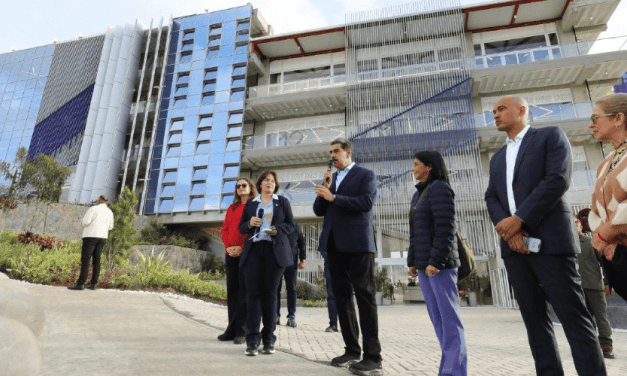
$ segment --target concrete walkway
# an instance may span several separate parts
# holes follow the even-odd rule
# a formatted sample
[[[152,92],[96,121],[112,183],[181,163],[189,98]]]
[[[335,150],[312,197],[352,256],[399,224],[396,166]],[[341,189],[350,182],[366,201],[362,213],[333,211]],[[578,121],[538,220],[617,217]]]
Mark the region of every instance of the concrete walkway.
[[[63,287],[28,285],[11,280],[5,287],[26,288],[45,310],[47,321],[38,341],[43,355],[42,375],[274,375],[310,375],[323,372],[327,375],[349,375],[348,371],[330,366],[329,359],[343,353],[343,342],[340,334],[323,332],[328,325],[326,308],[299,308],[297,312],[298,328],[277,327],[277,354],[248,357],[243,354],[245,346],[226,342],[219,342],[216,338],[226,326],[226,308],[196,300],[186,300],[154,294],[104,290],[71,291]],[[469,355],[469,375],[535,375],[524,328],[518,311],[492,308],[462,308]],[[436,375],[439,363],[439,347],[424,305],[379,307],[379,320],[385,373],[389,375]],[[617,359],[606,361],[609,375],[627,375],[627,332],[621,331],[613,334]],[[576,375],[569,348],[560,326],[556,330],[566,375]]]

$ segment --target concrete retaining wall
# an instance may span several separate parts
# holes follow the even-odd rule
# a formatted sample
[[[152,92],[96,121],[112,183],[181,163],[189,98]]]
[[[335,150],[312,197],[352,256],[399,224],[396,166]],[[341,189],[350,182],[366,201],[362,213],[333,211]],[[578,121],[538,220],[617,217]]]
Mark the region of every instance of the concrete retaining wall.
[[[140,252],[145,255],[154,255],[155,258],[163,252],[165,252],[164,257],[172,267],[176,271],[183,269],[187,269],[190,273],[198,273],[202,271],[202,265],[204,261],[208,256],[208,252],[201,250],[197,250],[169,245],[136,245],[131,248],[131,255],[128,260],[134,265],[137,265],[139,258],[137,252]]]

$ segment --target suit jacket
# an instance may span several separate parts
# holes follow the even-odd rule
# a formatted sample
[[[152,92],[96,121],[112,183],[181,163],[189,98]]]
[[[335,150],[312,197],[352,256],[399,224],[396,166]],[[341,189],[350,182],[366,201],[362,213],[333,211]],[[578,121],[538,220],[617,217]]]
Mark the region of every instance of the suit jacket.
[[[531,236],[542,240],[540,254],[573,254],[581,252],[578,237],[569,205],[563,197],[571,182],[572,164],[571,148],[565,134],[557,126],[538,129],[530,128],[523,139],[515,163],[513,183],[513,191],[516,204],[516,213],[510,213],[506,187],[506,146],[499,150],[491,159],[489,184],[485,196],[490,217],[495,225],[503,219],[515,214],[523,220],[522,228]],[[506,258],[513,252],[505,241],[501,240],[502,258]]]
[[[278,263],[281,267],[286,267],[294,264],[294,260],[292,254],[292,250],[288,236],[294,229],[295,224],[290,204],[288,200],[283,196],[277,196],[277,199],[273,199],[273,213],[271,225],[275,227],[277,231],[276,235],[272,237],[273,248],[276,259]],[[247,239],[244,246],[239,266],[243,267],[249,254],[252,243],[251,238],[254,234],[256,227],[249,227],[249,220],[256,215],[259,202],[249,199],[245,206],[239,226],[240,232],[247,234]]]
[[[372,209],[376,196],[376,179],[374,173],[370,170],[354,165],[349,171],[340,184],[339,188],[336,188],[337,172],[333,174],[331,192],[336,195],[334,202],[330,202],[320,197],[316,198],[313,207],[314,213],[318,216],[324,216],[324,222],[319,241],[319,247],[320,251],[326,251],[328,238],[332,235],[337,249],[342,252],[367,252],[374,253],[376,249],[374,238],[373,219]]]

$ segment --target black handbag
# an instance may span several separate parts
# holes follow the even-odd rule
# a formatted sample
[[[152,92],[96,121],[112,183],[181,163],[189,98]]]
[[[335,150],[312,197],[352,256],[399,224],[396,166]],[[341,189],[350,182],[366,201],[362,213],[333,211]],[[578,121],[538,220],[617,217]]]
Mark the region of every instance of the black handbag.
[[[462,281],[471,275],[476,271],[477,265],[475,258],[469,243],[466,238],[464,238],[459,230],[457,230],[456,235],[458,247],[458,251],[459,257],[461,264],[458,270],[458,282]]]

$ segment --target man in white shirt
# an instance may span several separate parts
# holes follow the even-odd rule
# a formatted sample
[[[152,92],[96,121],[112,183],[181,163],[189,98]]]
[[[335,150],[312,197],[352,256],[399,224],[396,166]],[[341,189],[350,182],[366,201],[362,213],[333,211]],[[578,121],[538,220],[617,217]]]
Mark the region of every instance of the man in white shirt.
[[[494,117],[498,130],[507,133],[507,145],[494,154],[490,162],[490,176],[485,198],[490,216],[501,239],[501,255],[527,330],[529,343],[534,360],[537,375],[548,376],[563,376],[564,373],[548,308],[550,302],[561,323],[570,345],[578,375],[599,376],[607,375],[600,347],[595,334],[590,315],[586,309],[577,266],[576,253],[581,252],[570,208],[564,197],[571,181],[572,167],[571,147],[563,131],[557,127],[532,128],[528,124],[529,108],[524,98],[510,96],[499,99],[494,106]],[[540,248],[534,252],[527,248],[524,235],[541,240]]]
[[[83,231],[82,238],[81,272],[75,285],[67,288],[74,290],[83,290],[88,276],[90,260],[93,256],[93,267],[91,283],[89,288],[93,290],[97,289],[97,284],[100,272],[100,263],[102,251],[108,237],[109,231],[113,229],[114,223],[114,217],[112,211],[108,208],[107,201],[107,196],[101,195],[96,202],[96,205],[89,208],[82,220]]]

